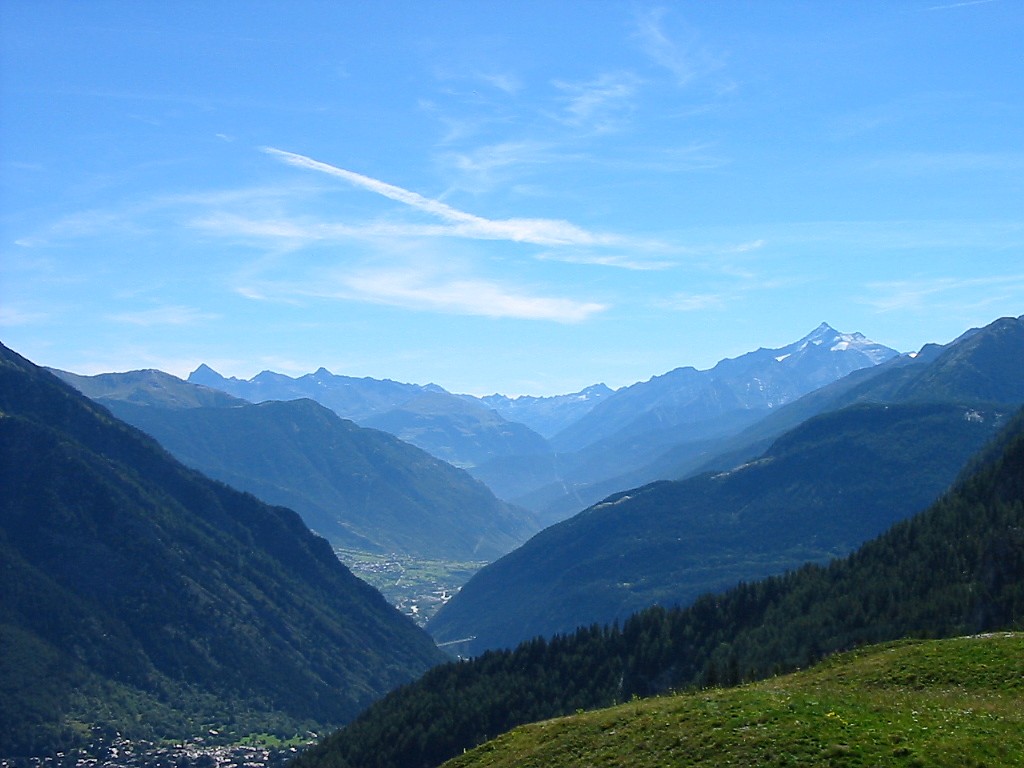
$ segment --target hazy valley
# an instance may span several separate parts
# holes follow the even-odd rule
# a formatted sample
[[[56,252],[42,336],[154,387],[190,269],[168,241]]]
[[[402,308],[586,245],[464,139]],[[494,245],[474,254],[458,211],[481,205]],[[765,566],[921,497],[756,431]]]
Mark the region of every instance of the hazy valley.
[[[675,690],[756,680],[867,642],[1020,628],[1024,583],[1019,409],[1024,403],[1024,318],[1004,318],[908,356],[824,324],[789,346],[728,359],[705,371],[678,369],[615,392],[598,384],[574,394],[548,398],[472,397],[424,386],[316,373],[295,379],[267,372],[248,381],[225,379],[203,365],[186,381],[158,371],[53,376],[5,349],[3,364],[5,610],[3,752],[11,758],[112,743],[211,738],[210,750],[264,733],[275,744],[353,723],[301,756],[298,766],[434,765],[519,724]],[[437,646],[475,659],[449,665]],[[385,746],[377,734],[406,732]]]

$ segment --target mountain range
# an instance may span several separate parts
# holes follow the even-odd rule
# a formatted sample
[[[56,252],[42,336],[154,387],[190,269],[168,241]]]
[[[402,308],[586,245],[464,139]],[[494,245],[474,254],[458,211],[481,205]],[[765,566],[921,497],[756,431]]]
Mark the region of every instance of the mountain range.
[[[285,735],[341,724],[397,684],[414,678],[442,658],[430,639],[352,575],[294,511],[267,504],[186,467],[117,414],[133,418],[184,457],[259,495],[308,500],[307,516],[359,547],[443,547],[498,554],[537,522],[495,498],[466,473],[384,432],[355,425],[319,400],[343,402],[351,389],[362,420],[387,420],[441,449],[475,457],[474,473],[507,462],[543,492],[548,467],[576,483],[564,499],[595,492],[585,475],[616,469],[614,495],[547,530],[483,571],[435,618],[434,633],[456,640],[475,634],[470,650],[513,645],[518,633],[536,637],[518,648],[435,670],[372,707],[338,738],[365,751],[356,761],[329,745],[309,753],[310,765],[429,765],[513,724],[700,681],[735,681],[804,663],[831,649],[913,632],[936,634],[1005,626],[1021,617],[1021,417],[1008,415],[1024,400],[1024,318],[1007,318],[907,357],[823,325],[795,344],[723,361],[711,371],[681,370],[613,393],[601,386],[560,398],[466,398],[433,387],[336,377],[324,370],[299,379],[261,373],[257,387],[286,397],[267,400],[202,366],[188,383],[154,370],[89,377],[61,374],[95,402],[0,345],[0,601],[0,754],[34,754],[104,733],[162,739],[214,732],[231,739],[256,731]],[[973,450],[1009,422],[998,441],[975,459],[969,475],[928,514],[896,526],[849,558],[835,560],[939,496]],[[602,413],[591,444],[573,449],[574,425]],[[368,505],[347,524],[338,511],[360,494]],[[648,472],[669,480],[631,487],[622,481]],[[223,391],[217,381],[249,391],[258,404]],[[519,404],[536,429],[506,417]],[[790,575],[749,581],[794,567]],[[504,441],[488,459],[490,438]]]
[[[851,384],[837,381],[830,400],[826,388],[809,395],[825,411],[775,438],[767,451],[739,466],[678,481],[663,481],[614,494],[570,519],[542,531],[523,546],[477,573],[427,626],[440,642],[473,637],[462,649],[470,654],[494,647],[511,647],[534,636],[568,632],[579,626],[620,620],[646,606],[688,604],[701,594],[843,554],[924,507],[945,490],[967,460],[1024,400],[1024,319],[1006,318],[967,334],[942,349],[933,348],[913,358],[892,358]],[[788,407],[803,416],[809,409],[798,400],[773,414],[778,422],[789,423]]]
[[[618,490],[660,479],[678,479],[688,474],[665,466],[664,455],[713,456],[720,443],[789,402],[858,370],[868,369],[899,356],[896,351],[867,339],[860,333],[840,333],[824,322],[802,339],[777,349],[761,349],[720,362],[710,369],[680,368],[620,390],[550,440],[555,454],[547,477],[538,471],[537,460],[527,464],[526,477],[518,486],[519,496],[505,489],[517,476],[512,460],[503,457],[472,471],[503,496],[537,512],[545,523],[556,522]]]
[[[296,509],[309,527],[336,546],[369,552],[406,554],[416,557],[468,561],[492,560],[511,550],[539,528],[529,513],[497,500],[485,486],[464,472],[385,432],[359,426],[310,399],[253,403],[153,370],[84,377],[60,371],[55,373],[119,417],[157,439],[175,458],[213,478],[253,494],[267,502]]]
[[[489,457],[547,450],[545,439],[521,423],[508,421],[478,400],[451,394],[439,386],[407,384],[392,381],[334,375],[324,368],[296,379],[266,370],[249,380],[224,377],[203,364],[188,376],[188,382],[216,389],[255,403],[277,400],[311,399],[362,426],[381,428],[449,463],[462,467],[470,467]]]
[[[973,734],[990,726],[988,710],[971,710],[963,689],[979,672],[999,699],[1019,700],[1021,680],[1003,664],[977,665],[985,633],[1024,628],[1024,411],[1018,410],[996,437],[973,458],[951,490],[927,510],[901,522],[847,556],[824,565],[806,565],[784,575],[738,585],[721,594],[703,596],[687,608],[649,608],[616,625],[583,627],[571,634],[530,640],[515,648],[443,665],[380,700],[353,722],[298,757],[295,768],[430,768],[515,728],[511,741],[523,735],[520,724],[537,722],[557,730],[567,721],[551,719],[586,711],[590,725],[575,732],[570,764],[585,763],[601,743],[613,743],[619,727],[593,710],[626,702],[631,705],[623,729],[647,728],[679,751],[683,732],[654,710],[669,703],[673,691],[697,690],[701,700],[722,704],[709,708],[704,744],[731,733],[746,744],[777,723],[770,714],[781,703],[780,722],[801,729],[800,756],[778,749],[762,760],[773,765],[856,764],[863,754],[849,747],[847,728],[864,726],[863,721],[842,723],[844,708],[805,711],[785,692],[761,701],[752,723],[736,719],[735,700],[707,689],[767,678],[812,665],[834,652],[906,637],[944,638],[980,634],[961,664],[949,659],[928,668],[908,661],[892,648],[883,649],[865,675],[846,672],[845,684],[878,692],[896,682],[908,692],[929,690],[939,694],[942,754],[959,748],[958,731],[947,718],[954,713],[969,719]],[[909,729],[921,730],[911,695],[879,699],[863,710],[864,718],[894,713],[875,721],[870,743],[887,745],[881,764],[901,765],[915,760],[914,751],[902,749]],[[650,743],[642,739],[600,759],[615,765],[630,765],[647,756]],[[1020,757],[991,740],[980,734],[987,765],[1016,765]],[[507,755],[498,743],[476,754],[504,760]],[[542,758],[529,751],[519,754],[517,764],[545,764]],[[671,764],[684,764],[680,751],[654,753]],[[826,694],[819,684],[810,691],[815,708]],[[712,751],[692,764],[707,764],[726,753]],[[890,669],[894,677],[883,685],[882,669]],[[638,698],[661,696],[650,707]],[[933,663],[941,658],[936,648],[928,650]],[[954,754],[948,765],[967,764]],[[901,661],[889,668],[885,658]]]
[[[431,639],[340,563],[325,539],[313,535],[294,511],[265,504],[181,465],[149,437],[126,424],[50,374],[0,344],[0,691],[0,756],[44,754],[104,735],[154,739],[183,739],[216,733],[233,740],[252,732],[272,732],[284,737],[343,723],[388,690],[417,676],[442,658]]]
[[[659,458],[682,445],[692,447],[728,438],[780,406],[849,373],[891,359],[899,353],[857,334],[840,333],[824,323],[797,342],[775,349],[763,349],[722,361],[708,371],[681,368],[614,392],[600,383],[576,393],[548,398],[454,395],[435,385],[417,385],[333,375],[324,368],[297,379],[266,371],[248,380],[225,378],[204,364],[189,376],[189,381],[256,402],[307,397],[362,425],[382,429],[472,473],[499,497],[537,512],[543,525],[553,523],[606,496],[608,483],[616,490],[661,477]]]

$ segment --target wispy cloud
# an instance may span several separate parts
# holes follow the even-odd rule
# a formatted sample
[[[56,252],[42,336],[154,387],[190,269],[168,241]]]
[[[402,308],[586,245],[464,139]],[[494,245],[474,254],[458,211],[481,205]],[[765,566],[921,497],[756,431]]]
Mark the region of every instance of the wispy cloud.
[[[138,235],[146,231],[146,225],[140,223],[137,208],[131,207],[121,210],[86,210],[67,215],[54,222],[44,232],[20,238],[16,242],[19,246],[26,247],[46,246],[58,242],[88,238],[100,235],[106,236],[115,233],[123,235]]]
[[[635,271],[654,271],[668,269],[678,265],[677,260],[659,257],[655,255],[648,256],[637,254],[617,252],[611,253],[594,252],[586,250],[574,249],[563,252],[559,251],[546,251],[536,254],[535,258],[542,261],[553,261],[572,264],[606,266]]]
[[[187,226],[222,236],[289,241],[299,245],[313,242],[372,236],[375,228],[366,225],[351,226],[305,219],[290,219],[282,217],[261,218],[226,212],[215,212],[197,216],[187,222]],[[393,234],[396,230],[390,225],[380,225],[381,234]]]
[[[562,93],[565,100],[565,109],[561,119],[565,123],[576,128],[596,133],[608,133],[620,128],[634,108],[634,99],[640,80],[636,75],[628,72],[605,73],[594,80],[576,83],[558,80],[552,83]]]
[[[432,280],[414,271],[361,272],[346,279],[348,286],[366,300],[409,307],[441,310],[488,317],[507,317],[564,322],[578,322],[606,309],[606,305],[592,302],[581,302],[566,298],[534,296],[519,292],[513,292],[495,282],[481,279]]]
[[[815,278],[805,275],[782,275],[774,277],[766,277],[751,271],[732,270],[732,282],[728,284],[718,281],[712,285],[713,290],[705,291],[680,291],[663,298],[654,301],[653,305],[659,308],[682,312],[722,311],[733,310],[741,303],[749,300],[755,294],[775,291],[813,282]]]
[[[985,4],[997,1],[995,0],[963,0],[965,1],[938,5],[928,7],[927,10],[931,11],[952,9]]]
[[[536,141],[521,140],[495,143],[461,151],[446,151],[440,154],[440,158],[445,166],[451,169],[460,178],[456,188],[475,190],[492,188],[511,170],[520,171],[524,168],[547,165],[556,162],[564,162],[571,158],[554,153],[549,144]]]
[[[505,73],[498,74],[482,74],[478,76],[480,80],[493,87],[507,94],[512,95],[516,94],[523,88],[523,84],[517,76]]]
[[[875,295],[864,298],[864,302],[880,312],[935,310],[943,311],[977,309],[1010,301],[1019,304],[1024,303],[1024,274],[1005,275],[973,278],[928,277],[917,280],[884,281],[868,283],[866,287]]]
[[[656,63],[672,74],[677,85],[685,86],[721,67],[721,60],[700,43],[695,33],[690,32],[685,35],[670,35],[665,28],[665,20],[668,12],[666,8],[657,8],[647,12],[638,19],[636,31],[634,36],[643,51]]]
[[[22,309],[10,306],[0,306],[0,326],[7,327],[31,325],[48,319],[49,315],[42,312]]]
[[[174,326],[193,325],[218,319],[218,315],[204,312],[191,307],[179,305],[169,305],[132,312],[126,312],[108,315],[108,319],[116,322],[142,326],[160,326],[167,325]]]
[[[369,268],[340,272],[301,284],[280,284],[246,288],[242,292],[251,298],[299,296],[309,298],[354,300],[411,309],[487,317],[553,321],[563,323],[580,322],[609,308],[606,304],[574,300],[570,298],[534,295],[527,291],[510,288],[496,281],[474,277],[462,277],[436,272],[420,267],[393,267],[389,268]]]
[[[706,311],[712,309],[725,309],[730,305],[735,297],[725,293],[696,293],[692,294],[678,293],[659,304],[666,308],[684,312]]]
[[[1018,173],[1024,169],[1024,152],[949,152],[901,152],[874,158],[868,162],[868,168],[874,171],[878,170],[915,175],[937,173],[999,172]]]
[[[530,218],[490,219],[460,210],[443,202],[391,184],[301,155],[268,147],[264,151],[294,166],[338,177],[358,187],[395,201],[444,221],[446,225],[445,229],[427,228],[411,228],[420,234],[430,234],[473,239],[497,240],[546,246],[580,246],[619,247],[639,244],[632,239],[609,233],[593,232],[564,220]],[[399,225],[400,231],[410,231],[405,225]]]

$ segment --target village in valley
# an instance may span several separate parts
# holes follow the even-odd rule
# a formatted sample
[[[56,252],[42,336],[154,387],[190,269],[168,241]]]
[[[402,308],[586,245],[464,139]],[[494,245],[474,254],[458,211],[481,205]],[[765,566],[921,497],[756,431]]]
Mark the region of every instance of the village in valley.
[[[335,548],[336,555],[354,574],[377,589],[403,614],[410,617],[418,626],[425,626],[441,607],[449,601],[469,578],[486,563],[482,562],[457,562],[425,559],[399,554],[382,555],[343,548]]]

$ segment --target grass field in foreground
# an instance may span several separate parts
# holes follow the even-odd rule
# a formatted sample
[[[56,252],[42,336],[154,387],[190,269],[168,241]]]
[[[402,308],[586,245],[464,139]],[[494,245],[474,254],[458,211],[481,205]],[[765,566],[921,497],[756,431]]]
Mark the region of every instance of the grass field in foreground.
[[[840,654],[811,669],[736,688],[707,690],[645,700],[520,727],[445,764],[445,768],[551,768],[574,766],[672,767],[713,765],[756,766],[946,766],[959,768],[1024,765],[1024,633],[999,633],[982,636],[933,641],[899,641]]]

